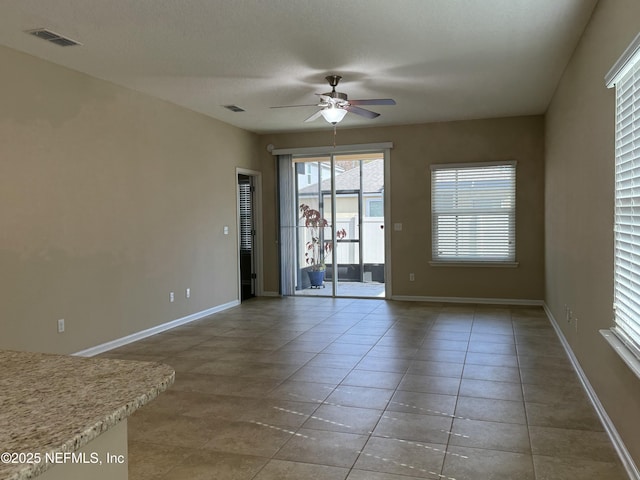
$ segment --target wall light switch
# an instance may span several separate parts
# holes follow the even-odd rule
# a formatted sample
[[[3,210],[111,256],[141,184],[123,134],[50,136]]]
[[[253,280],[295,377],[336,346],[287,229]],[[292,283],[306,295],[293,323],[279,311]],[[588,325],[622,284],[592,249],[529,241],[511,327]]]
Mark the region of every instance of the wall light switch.
[[[185,292],[185,296],[188,300],[189,299],[191,294],[190,289],[191,288],[186,288]]]
[[[394,223],[394,231],[402,231],[402,227],[403,227],[402,223]]]
[[[175,298],[174,292],[170,292],[169,297],[170,302],[174,302]]]
[[[229,228],[228,226],[224,226],[223,229],[223,233],[224,235],[228,235],[229,233]]]
[[[65,330],[65,323],[64,319],[61,319],[57,320],[57,329],[58,333],[63,333]]]

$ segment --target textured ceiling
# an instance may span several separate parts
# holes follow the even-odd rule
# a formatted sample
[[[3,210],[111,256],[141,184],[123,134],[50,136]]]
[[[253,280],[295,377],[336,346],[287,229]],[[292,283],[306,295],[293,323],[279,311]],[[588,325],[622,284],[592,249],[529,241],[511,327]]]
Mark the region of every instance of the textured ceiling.
[[[352,98],[394,98],[398,105],[370,107],[382,115],[372,121],[349,113],[340,126],[375,126],[543,113],[597,0],[301,0],[1,0],[0,5],[0,44],[174,103],[246,129],[261,133],[327,128],[322,118],[307,124],[302,121],[315,111],[315,106],[272,110],[270,106],[315,103],[317,94],[330,90],[323,77],[333,72],[344,77],[338,89]],[[84,45],[62,48],[23,33],[42,26],[80,42]],[[230,103],[247,111],[235,114],[221,107]]]

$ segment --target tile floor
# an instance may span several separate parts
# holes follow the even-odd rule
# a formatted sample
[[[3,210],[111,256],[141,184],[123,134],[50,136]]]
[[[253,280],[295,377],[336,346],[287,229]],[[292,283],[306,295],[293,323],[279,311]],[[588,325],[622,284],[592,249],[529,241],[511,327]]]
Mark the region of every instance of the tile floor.
[[[176,369],[175,385],[129,419],[129,467],[131,480],[346,480],[498,480],[627,479],[625,473],[542,308],[455,306],[376,300],[316,298],[259,298],[202,320],[108,352],[105,357],[163,361]]]

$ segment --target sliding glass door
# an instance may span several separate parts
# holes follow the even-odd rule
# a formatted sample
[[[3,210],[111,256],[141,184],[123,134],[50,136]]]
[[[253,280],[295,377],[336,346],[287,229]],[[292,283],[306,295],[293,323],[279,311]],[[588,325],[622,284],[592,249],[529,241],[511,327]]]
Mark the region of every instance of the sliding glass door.
[[[295,254],[297,259],[296,272],[296,294],[303,291],[317,295],[333,296],[333,286],[330,280],[333,269],[333,234],[331,194],[332,186],[331,157],[327,156],[293,158],[295,175],[295,208],[298,217],[296,221],[296,252],[289,252]]]
[[[385,251],[384,212],[384,153],[376,153],[311,156],[296,156],[292,158],[295,185],[293,199],[298,217],[295,221],[295,252],[281,252],[281,255],[294,255],[296,260],[287,263],[294,272],[282,272],[294,278],[296,295],[344,296],[353,297],[385,297],[384,258]]]

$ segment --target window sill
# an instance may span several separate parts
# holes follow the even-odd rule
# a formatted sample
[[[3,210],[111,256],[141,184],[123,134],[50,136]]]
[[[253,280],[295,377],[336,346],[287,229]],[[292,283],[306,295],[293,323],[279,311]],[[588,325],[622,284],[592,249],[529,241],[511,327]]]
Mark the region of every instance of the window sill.
[[[471,262],[449,261],[430,261],[429,265],[437,267],[470,267],[509,268],[514,268],[518,267],[519,263],[517,262]]]
[[[638,378],[640,378],[640,361],[628,346],[621,340],[618,337],[612,329],[604,329],[600,331],[601,335],[603,336],[615,351]]]

